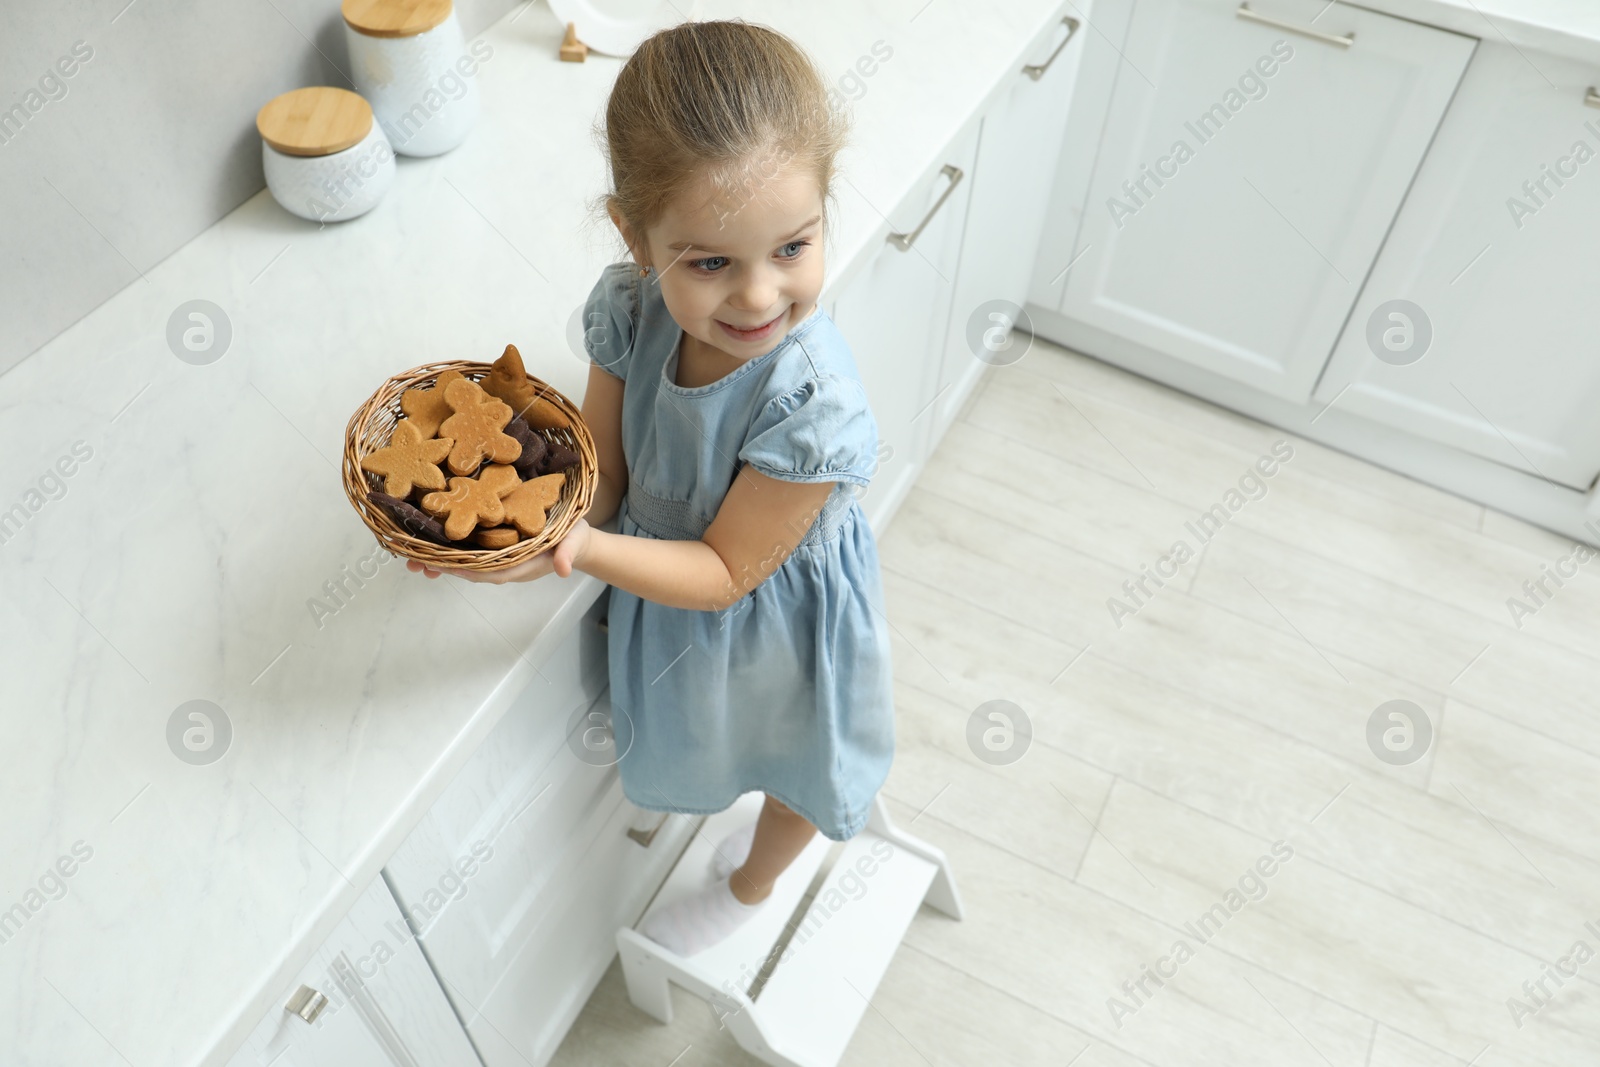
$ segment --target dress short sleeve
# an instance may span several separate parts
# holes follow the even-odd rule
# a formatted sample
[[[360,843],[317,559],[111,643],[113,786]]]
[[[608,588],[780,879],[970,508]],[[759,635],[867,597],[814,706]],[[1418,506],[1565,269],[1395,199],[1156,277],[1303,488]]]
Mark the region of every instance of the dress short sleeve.
[[[625,380],[632,352],[638,308],[637,272],[631,261],[606,265],[584,304],[581,324],[584,349],[589,361],[617,377]]]
[[[846,481],[867,487],[876,468],[877,429],[863,385],[856,379],[834,375],[813,376],[799,386],[768,401],[758,413],[737,456],[754,469],[776,479],[799,482]]]

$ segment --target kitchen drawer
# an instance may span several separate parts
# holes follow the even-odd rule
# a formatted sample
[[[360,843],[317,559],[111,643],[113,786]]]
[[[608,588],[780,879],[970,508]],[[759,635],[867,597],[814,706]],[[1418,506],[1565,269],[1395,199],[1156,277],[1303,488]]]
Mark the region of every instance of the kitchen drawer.
[[[616,930],[637,922],[705,817],[669,813],[647,845],[628,835],[641,810],[626,800],[614,772],[601,806],[607,817],[589,838],[588,847],[569,872],[564,873],[560,893],[552,893],[539,923],[497,987],[472,1011],[461,1012],[465,1024],[487,1067],[544,1067],[617,954]],[[655,827],[660,815],[645,821]]]
[[[966,219],[954,280],[949,320],[942,332],[943,352],[931,420],[931,454],[988,366],[1006,366],[1020,358],[1032,339],[1011,334],[1027,296],[1030,274],[1041,237],[1041,220],[1048,211],[1053,177],[1066,126],[1092,10],[1088,0],[1083,0],[1052,21],[1024,52],[1005,87],[982,118]]]
[[[230,1067],[463,1067],[479,1062],[460,1023],[405,924],[384,879],[376,877],[294,981],[283,990],[275,1005],[228,1062]],[[309,1022],[286,1009],[292,996],[303,987],[327,999]]]
[[[874,532],[880,536],[914,480],[930,448],[930,429],[947,323],[978,139],[978,122],[974,120],[937,156],[938,164],[922,175],[907,196],[888,215],[890,230],[834,299],[833,315],[854,356],[878,429],[878,466],[860,503]]]

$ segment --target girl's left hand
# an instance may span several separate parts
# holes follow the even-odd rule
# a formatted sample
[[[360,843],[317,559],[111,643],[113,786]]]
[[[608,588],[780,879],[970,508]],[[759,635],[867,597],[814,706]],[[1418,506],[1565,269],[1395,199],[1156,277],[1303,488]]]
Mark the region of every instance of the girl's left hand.
[[[585,519],[580,518],[573,528],[552,548],[512,568],[486,572],[449,568],[436,568],[413,559],[407,559],[407,569],[413,572],[423,572],[430,580],[446,573],[476,583],[498,584],[532,581],[553,572],[562,577],[568,577],[586,554],[592,529]]]

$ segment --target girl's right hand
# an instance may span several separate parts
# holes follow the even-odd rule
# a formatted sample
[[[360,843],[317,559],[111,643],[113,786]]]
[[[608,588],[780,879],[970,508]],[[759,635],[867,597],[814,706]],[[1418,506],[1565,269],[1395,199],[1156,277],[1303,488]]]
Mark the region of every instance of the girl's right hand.
[[[439,570],[432,568],[415,559],[407,559],[406,564],[409,571],[416,572],[424,572],[429,579],[438,578],[443,572]]]
[[[414,559],[407,559],[407,569],[413,572],[421,572],[431,579],[447,574],[477,583],[496,584],[532,581],[553,573],[567,578],[585,557],[593,530],[586,519],[580,518],[563,539],[551,548],[515,566],[501,570],[487,572],[430,566]]]

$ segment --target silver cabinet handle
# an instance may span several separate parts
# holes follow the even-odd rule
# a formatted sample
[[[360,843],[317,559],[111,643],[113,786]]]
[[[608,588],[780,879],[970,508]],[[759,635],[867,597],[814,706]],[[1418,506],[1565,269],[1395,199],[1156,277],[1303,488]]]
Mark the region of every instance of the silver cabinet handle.
[[[1342,36],[1324,33],[1293,23],[1281,20],[1258,13],[1249,8],[1247,3],[1241,3],[1236,12],[1236,16],[1343,48],[1347,48],[1354,44],[1354,33]]]
[[[908,233],[889,233],[888,238],[889,242],[902,251],[908,251],[917,237],[937,213],[964,176],[964,170],[951,164],[944,164],[939,172],[950,178],[950,183],[916,228]]]
[[[637,828],[628,828],[627,836],[643,847],[649,848],[658,832],[670,817],[672,813],[663,813],[661,820],[653,827],[648,832]]]
[[[328,997],[307,985],[301,985],[286,1004],[285,1010],[301,1018],[308,1023],[314,1023],[329,1003]]]
[[[1600,108],[1600,92],[1592,86],[1587,89],[1584,100],[1585,106]]]
[[[1037,82],[1043,76],[1078,30],[1080,24],[1077,19],[1067,16],[1062,19],[1062,23],[1069,28],[1066,35],[1042,64],[1030,64],[1023,67],[1021,71]]]

